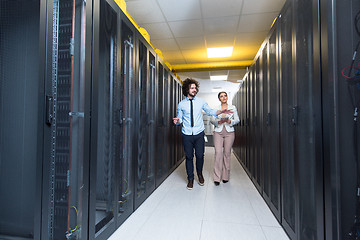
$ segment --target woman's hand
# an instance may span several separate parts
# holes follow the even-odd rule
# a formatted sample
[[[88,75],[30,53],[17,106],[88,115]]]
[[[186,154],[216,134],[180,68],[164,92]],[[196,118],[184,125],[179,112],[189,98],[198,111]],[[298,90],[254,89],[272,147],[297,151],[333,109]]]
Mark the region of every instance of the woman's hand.
[[[224,114],[228,114],[233,113],[233,110],[231,109],[221,109],[223,110],[219,110],[215,113],[218,115],[224,113]]]
[[[219,125],[225,123],[231,124],[231,121],[228,117],[226,120],[222,119],[218,121],[218,123]]]

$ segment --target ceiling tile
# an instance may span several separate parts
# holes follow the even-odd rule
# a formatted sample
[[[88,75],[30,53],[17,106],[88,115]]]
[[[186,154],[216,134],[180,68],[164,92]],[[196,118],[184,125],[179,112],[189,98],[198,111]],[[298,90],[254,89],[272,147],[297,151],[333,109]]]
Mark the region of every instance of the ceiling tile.
[[[229,70],[219,70],[217,71],[211,71],[210,74],[212,76],[224,75],[228,75]]]
[[[179,74],[180,78],[184,80],[188,77],[202,79],[210,79],[210,76],[208,71],[201,71],[199,72],[181,72],[181,74]]]
[[[148,24],[143,24],[141,27],[145,28],[149,34],[150,35],[150,39],[151,41],[155,39],[166,39],[173,38],[173,36],[169,27],[167,23],[152,23]]]
[[[207,59],[207,54],[206,49],[202,49],[200,50],[183,50],[182,53],[186,61],[186,63],[190,64],[193,63],[200,63],[207,62],[208,58]]]
[[[235,38],[234,34],[218,34],[214,35],[206,35],[206,46],[207,48],[220,47],[234,46]]]
[[[240,14],[243,2],[243,0],[228,0],[224,1],[218,0],[201,0],[202,15],[204,19],[205,18],[223,17],[228,16],[235,16]]]
[[[205,34],[214,34],[231,33],[236,32],[237,26],[238,26],[239,18],[238,16],[232,16],[230,17],[225,17],[217,18],[205,19],[203,20],[204,24],[204,30]]]
[[[157,0],[163,13],[168,21],[190,20],[197,19],[201,19],[201,15],[200,6],[199,0]]]
[[[201,20],[192,20],[188,21],[183,21],[169,22],[169,27],[170,25],[171,30],[175,37],[187,37],[202,36],[203,34],[203,28]]]
[[[236,41],[235,44],[244,46],[245,45],[256,45],[260,46],[265,39],[268,33],[268,31],[263,31],[261,32],[250,32],[238,33],[236,37]]]
[[[173,39],[165,39],[151,40],[151,42],[154,46],[162,51],[178,51],[180,50],[175,40],[175,39],[171,38]]]
[[[228,80],[232,81],[241,80],[242,80],[244,76],[246,73],[246,69],[240,69],[238,70],[229,70]]]
[[[201,48],[205,48],[205,41],[203,36],[199,36],[199,37],[179,38],[176,38],[176,40],[181,50],[188,50]]]
[[[244,14],[263,13],[275,12],[279,13],[286,1],[287,0],[270,0],[272,1],[266,0],[245,0],[244,5],[242,12]]]
[[[140,25],[143,23],[149,23],[164,22],[166,21],[159,7],[156,2],[156,0],[132,0],[134,1],[127,2],[126,7],[127,10],[137,23]]]
[[[171,64],[181,64],[185,62],[185,60],[183,56],[180,51],[162,51],[163,56],[165,61],[169,62]]]
[[[260,47],[260,45],[252,45],[238,46],[236,45],[233,52],[233,58],[235,58],[240,61],[251,60],[253,60]]]
[[[273,13],[256,14],[246,15],[242,15],[240,18],[240,23],[238,28],[238,32],[254,32],[265,31],[269,31],[272,23],[277,16],[279,14],[275,12],[271,12]]]

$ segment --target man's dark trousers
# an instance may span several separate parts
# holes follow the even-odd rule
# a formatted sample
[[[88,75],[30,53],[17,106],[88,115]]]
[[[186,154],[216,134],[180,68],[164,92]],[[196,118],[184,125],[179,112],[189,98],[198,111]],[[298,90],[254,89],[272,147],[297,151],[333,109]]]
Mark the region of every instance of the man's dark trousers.
[[[194,178],[194,169],[193,162],[194,150],[195,148],[196,164],[196,168],[197,174],[202,173],[204,160],[204,152],[205,148],[204,131],[202,131],[202,132],[196,135],[188,135],[182,134],[183,144],[186,157],[186,169],[188,177],[188,180],[193,180]]]

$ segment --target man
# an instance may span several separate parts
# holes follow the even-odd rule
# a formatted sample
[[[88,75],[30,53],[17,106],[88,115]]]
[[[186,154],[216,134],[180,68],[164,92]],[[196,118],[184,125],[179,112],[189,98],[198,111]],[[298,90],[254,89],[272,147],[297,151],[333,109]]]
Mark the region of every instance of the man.
[[[210,108],[206,102],[202,99],[195,96],[199,90],[199,84],[195,79],[187,78],[183,83],[182,89],[183,95],[187,97],[179,103],[177,107],[177,117],[173,119],[174,124],[178,125],[182,124],[182,136],[186,159],[186,167],[188,182],[187,189],[191,190],[193,188],[194,176],[193,156],[195,149],[196,163],[196,169],[200,186],[204,186],[204,178],[202,174],[204,159],[205,142],[204,137],[204,127],[202,110],[204,110],[207,114],[215,117],[222,113],[228,114],[233,112],[231,110],[225,109],[216,111],[216,110]]]

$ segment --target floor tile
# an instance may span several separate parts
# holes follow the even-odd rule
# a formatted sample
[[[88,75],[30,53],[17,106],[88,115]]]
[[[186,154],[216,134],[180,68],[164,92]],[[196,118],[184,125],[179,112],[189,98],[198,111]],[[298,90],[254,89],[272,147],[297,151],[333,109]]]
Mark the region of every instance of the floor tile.
[[[184,161],[165,180],[144,202],[114,233],[109,239],[114,240],[122,239],[137,240],[171,240],[175,239],[200,240],[222,239],[253,240],[288,240],[287,236],[279,224],[239,162],[232,153],[230,181],[225,184],[221,182],[219,186],[214,186],[213,179],[214,149],[206,146],[203,174],[205,179],[204,187],[198,184],[196,174],[193,191],[186,188],[187,179]]]

